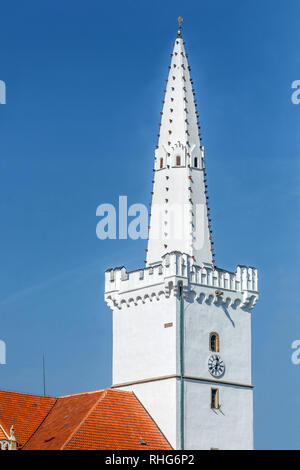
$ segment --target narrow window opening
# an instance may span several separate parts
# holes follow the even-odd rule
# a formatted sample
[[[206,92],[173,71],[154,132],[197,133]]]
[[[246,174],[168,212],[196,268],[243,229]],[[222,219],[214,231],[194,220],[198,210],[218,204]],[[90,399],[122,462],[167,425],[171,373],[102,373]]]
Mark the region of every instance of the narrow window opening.
[[[213,332],[214,333],[210,333],[209,346],[210,351],[215,352],[220,352],[220,347],[219,336],[217,333]]]
[[[160,169],[164,168],[163,167],[163,158],[160,158]]]
[[[197,169],[198,165],[198,159],[196,156],[194,159],[194,167],[196,167]]]
[[[219,409],[219,390],[217,389],[213,389],[212,387],[211,392],[211,409]]]
[[[176,158],[176,165],[179,166],[181,165],[181,158],[182,157],[178,156]]]

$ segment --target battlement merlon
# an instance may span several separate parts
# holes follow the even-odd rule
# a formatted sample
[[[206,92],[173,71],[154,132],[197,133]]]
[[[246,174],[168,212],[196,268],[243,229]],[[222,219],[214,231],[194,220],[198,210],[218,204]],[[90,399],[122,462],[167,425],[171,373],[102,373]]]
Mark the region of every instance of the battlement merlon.
[[[195,265],[192,257],[186,254],[178,252],[172,252],[163,256],[161,263],[143,269],[127,272],[124,266],[105,271],[105,301],[111,309],[141,302],[152,301],[155,297],[158,301],[161,296],[169,297],[173,291],[176,296],[180,284],[183,288],[183,293],[186,298],[192,293],[199,297],[200,293],[216,302],[225,302],[229,305],[240,305],[251,310],[258,299],[258,274],[256,268],[238,265],[235,273],[215,267],[211,264],[205,263],[201,266]]]

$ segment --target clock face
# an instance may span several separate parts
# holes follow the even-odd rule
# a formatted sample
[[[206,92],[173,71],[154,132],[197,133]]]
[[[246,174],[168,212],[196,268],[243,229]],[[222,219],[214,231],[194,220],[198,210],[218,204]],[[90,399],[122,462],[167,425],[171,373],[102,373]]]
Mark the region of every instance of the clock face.
[[[219,355],[218,354],[215,354],[211,355],[208,361],[208,367],[210,374],[214,376],[214,377],[218,377],[222,376],[225,370],[225,365],[223,361]]]

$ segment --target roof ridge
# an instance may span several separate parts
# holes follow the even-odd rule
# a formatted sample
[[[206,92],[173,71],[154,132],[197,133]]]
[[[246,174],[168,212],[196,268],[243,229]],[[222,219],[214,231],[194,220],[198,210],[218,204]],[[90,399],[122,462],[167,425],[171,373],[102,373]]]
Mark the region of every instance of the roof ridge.
[[[3,389],[0,389],[0,393],[2,392],[14,394],[30,396],[42,398],[58,398],[53,396],[47,395],[41,395],[32,393],[22,392],[15,391]]]
[[[127,393],[133,393],[132,391],[126,390],[119,390],[115,388],[109,387],[108,387],[101,389],[92,391],[84,392],[80,392],[75,394],[63,395],[57,397],[55,397],[59,399],[61,398],[65,398],[77,396],[103,392],[105,391],[109,391]]]
[[[24,443],[22,446],[23,447],[29,442],[32,437],[36,434],[38,430],[44,422],[53,409],[56,404],[58,399],[55,397],[49,397],[55,399],[55,401],[52,406],[44,417],[43,419],[35,430],[28,438]]]
[[[132,391],[132,393],[133,395],[140,404],[147,414],[159,431],[169,445],[170,445],[171,449],[173,449],[172,445],[171,444],[161,429],[158,425],[157,423],[149,412],[145,407],[141,401],[139,399],[136,394]]]
[[[83,418],[79,424],[71,434],[70,436],[61,447],[60,450],[63,450],[84,423],[87,420],[90,415],[94,410],[99,403],[99,402],[103,400],[107,394],[108,390],[109,389],[104,389],[100,391],[104,392],[102,393],[104,394],[100,396],[96,402],[87,413],[85,417]]]
[[[63,398],[71,397],[75,396],[84,395],[90,394],[103,392],[109,388],[110,387],[106,388],[105,388],[97,390],[84,392],[75,393],[75,394],[62,395],[57,397],[58,399]]]

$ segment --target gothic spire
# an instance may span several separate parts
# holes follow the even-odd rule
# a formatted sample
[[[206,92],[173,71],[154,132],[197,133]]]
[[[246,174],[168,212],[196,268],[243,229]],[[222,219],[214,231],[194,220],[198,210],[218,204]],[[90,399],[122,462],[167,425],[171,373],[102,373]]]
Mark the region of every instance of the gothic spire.
[[[155,264],[161,260],[162,256],[173,251],[179,251],[193,256],[196,264],[213,263],[213,255],[207,199],[207,188],[205,175],[204,150],[201,141],[199,119],[193,86],[193,82],[190,76],[190,68],[182,37],[181,26],[182,18],[179,17],[179,28],[171,56],[171,60],[159,126],[158,143],[155,153],[154,175],[148,248],[147,249],[147,265]]]

